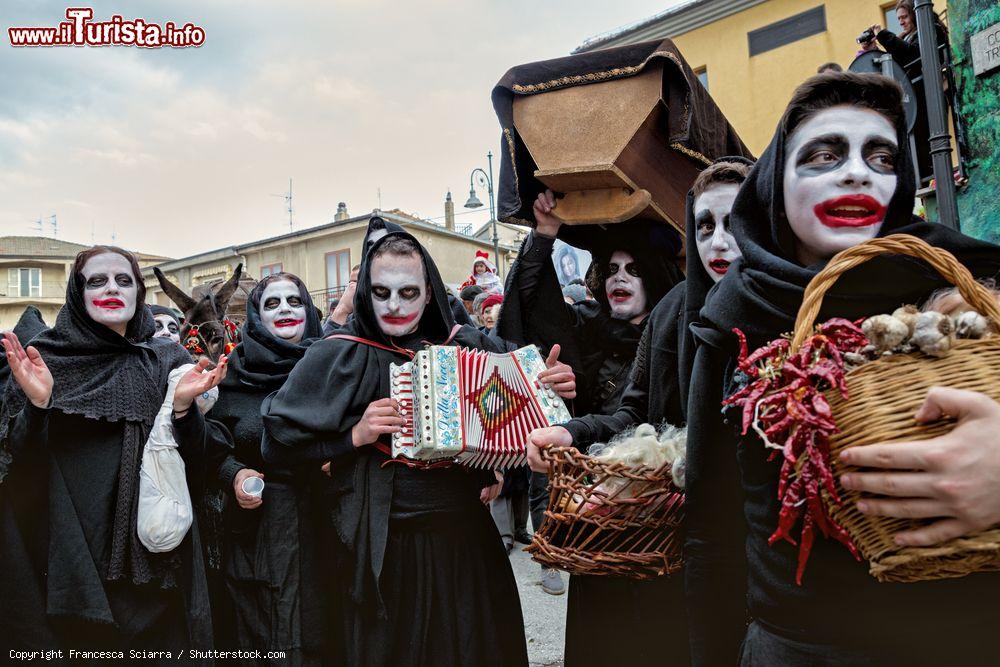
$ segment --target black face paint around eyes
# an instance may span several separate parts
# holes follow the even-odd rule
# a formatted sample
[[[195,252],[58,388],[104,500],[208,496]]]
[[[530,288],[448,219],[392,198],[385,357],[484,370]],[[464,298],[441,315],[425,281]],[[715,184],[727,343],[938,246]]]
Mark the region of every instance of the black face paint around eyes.
[[[888,141],[879,137],[868,140],[863,149],[863,155],[866,162],[870,165],[872,169],[881,173],[893,173],[898,155],[898,146],[893,142]]]
[[[700,239],[708,238],[714,233],[715,227],[715,221],[714,216],[711,211],[705,210],[698,214],[695,220],[698,237]]]
[[[93,289],[98,288],[104,286],[107,282],[107,276],[93,276],[87,280],[86,285],[86,289]]]
[[[634,277],[641,277],[640,272],[635,262],[631,262],[625,265],[625,271]]]
[[[823,136],[807,142],[798,152],[795,169],[798,174],[805,176],[821,174],[838,168],[847,156],[849,148],[847,141],[841,136]],[[829,161],[812,162],[821,153],[828,153],[837,159]]]
[[[126,274],[120,274],[116,276],[116,280],[117,284],[124,287],[128,287],[132,285],[133,281],[132,277]]]

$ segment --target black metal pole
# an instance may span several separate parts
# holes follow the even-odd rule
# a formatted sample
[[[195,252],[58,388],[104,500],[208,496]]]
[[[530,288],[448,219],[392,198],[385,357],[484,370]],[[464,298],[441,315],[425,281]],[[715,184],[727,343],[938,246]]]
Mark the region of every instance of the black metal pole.
[[[492,152],[488,151],[488,166],[489,170],[488,183],[488,191],[493,237],[492,239],[494,247],[494,258],[501,282],[504,280],[502,263],[499,252],[497,224],[494,199],[494,187],[492,167]]]
[[[959,222],[951,157],[951,139],[947,126],[941,70],[933,11],[933,0],[915,0],[916,21],[929,130],[929,141],[936,187],[936,194],[940,223],[958,231]]]

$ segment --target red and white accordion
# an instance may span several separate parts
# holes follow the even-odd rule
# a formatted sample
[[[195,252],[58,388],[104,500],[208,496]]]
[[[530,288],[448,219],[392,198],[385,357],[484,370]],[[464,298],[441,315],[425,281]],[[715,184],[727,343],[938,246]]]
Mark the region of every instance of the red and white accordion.
[[[390,366],[391,398],[397,400],[406,423],[402,431],[392,436],[392,455],[422,461],[454,460],[464,465],[492,469],[503,469],[525,464],[527,438],[532,430],[568,421],[571,417],[561,398],[537,379],[546,366],[537,348],[530,345],[508,353],[494,353],[449,346],[432,346],[417,353],[411,362]]]

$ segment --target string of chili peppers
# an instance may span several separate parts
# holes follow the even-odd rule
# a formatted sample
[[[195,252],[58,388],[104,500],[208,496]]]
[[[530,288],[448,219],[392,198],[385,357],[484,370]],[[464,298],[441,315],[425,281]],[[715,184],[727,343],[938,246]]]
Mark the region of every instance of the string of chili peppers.
[[[847,398],[843,353],[858,351],[870,342],[859,327],[846,319],[834,318],[818,327],[817,332],[805,341],[797,353],[791,353],[789,339],[779,338],[748,355],[746,336],[738,329],[733,330],[740,340],[739,369],[750,378],[750,383],[724,401],[724,405],[734,405],[742,408],[742,435],[752,426],[772,452],[769,461],[781,454],[783,458],[779,480],[778,494],[780,508],[777,527],[769,538],[769,545],[784,540],[799,547],[796,580],[800,585],[817,532],[841,542],[860,560],[856,547],[845,529],[830,516],[822,497],[824,490],[830,502],[839,504],[841,500],[835,486],[830,461],[829,437],[838,431],[824,392],[834,389]],[[797,541],[792,534],[796,524],[800,526]]]

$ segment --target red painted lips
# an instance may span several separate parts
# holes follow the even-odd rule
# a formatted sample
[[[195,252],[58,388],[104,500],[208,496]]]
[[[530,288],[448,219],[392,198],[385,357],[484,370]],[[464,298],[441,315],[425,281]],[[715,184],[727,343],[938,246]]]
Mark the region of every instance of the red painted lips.
[[[714,259],[709,262],[709,265],[712,270],[718,274],[723,275],[727,273],[731,263],[730,261],[723,259]]]
[[[634,295],[628,290],[622,289],[615,289],[608,293],[609,300],[616,303],[622,303],[627,301]]]
[[[876,224],[883,220],[887,209],[871,196],[859,194],[855,195],[847,195],[828,200],[819,204],[814,207],[814,213],[823,225],[834,228],[853,227],[864,227]]]
[[[396,326],[408,324],[415,320],[417,316],[417,312],[412,314],[403,316],[382,316],[382,321],[389,325]]]
[[[285,318],[287,319],[275,320],[275,326],[280,328],[289,327],[293,327],[297,326],[304,321],[299,319]]]
[[[121,299],[113,298],[109,298],[107,299],[96,299],[91,302],[97,307],[110,310],[125,309],[125,304]]]

